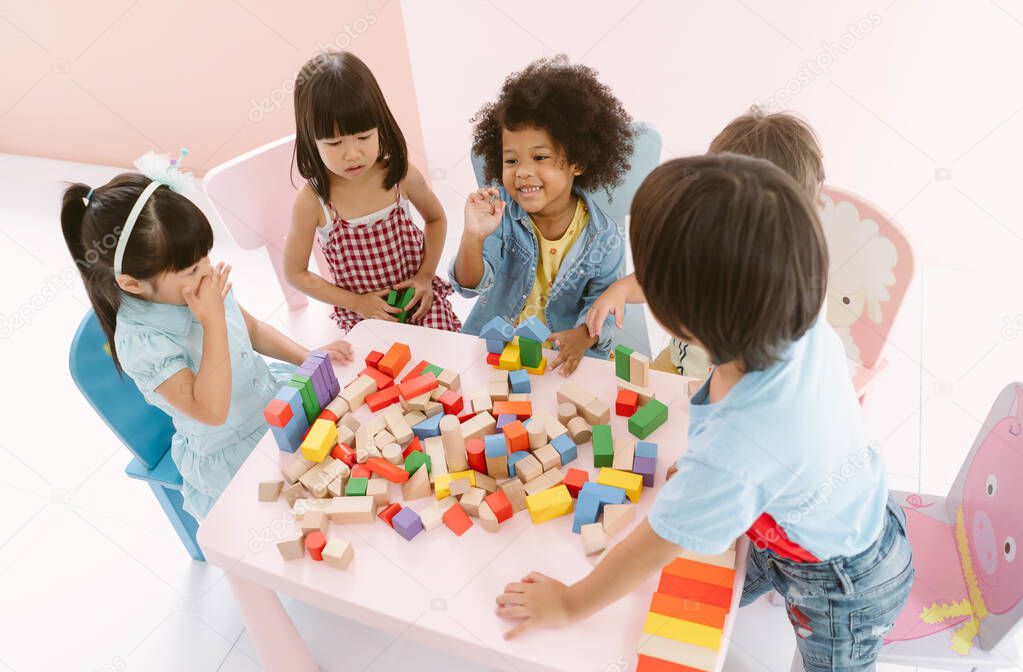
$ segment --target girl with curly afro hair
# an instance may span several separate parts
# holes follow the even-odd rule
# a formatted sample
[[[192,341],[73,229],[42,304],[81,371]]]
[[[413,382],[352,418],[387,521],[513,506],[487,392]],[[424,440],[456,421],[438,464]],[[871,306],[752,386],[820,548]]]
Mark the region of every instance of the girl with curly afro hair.
[[[534,62],[506,79],[497,101],[484,105],[475,117],[473,151],[484,159],[486,181],[492,185],[470,194],[465,207],[465,225],[460,247],[449,274],[455,289],[467,297],[480,296],[463,327],[475,335],[496,316],[517,323],[535,316],[553,332],[549,340],[560,352],[550,366],[566,376],[575,370],[584,354],[607,358],[617,329],[610,315],[599,338],[591,337],[584,321],[592,303],[623,273],[624,243],[619,225],[599,209],[588,194],[600,189],[611,191],[627,173],[633,145],[630,117],[608,86],[599,81],[594,70],[559,57]]]

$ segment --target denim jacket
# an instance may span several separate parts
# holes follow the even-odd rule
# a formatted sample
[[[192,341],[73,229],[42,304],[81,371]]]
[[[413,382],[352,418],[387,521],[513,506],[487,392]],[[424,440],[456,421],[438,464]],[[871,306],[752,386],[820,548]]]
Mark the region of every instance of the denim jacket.
[[[536,279],[538,256],[538,244],[528,213],[500,187],[500,196],[507,204],[499,227],[485,239],[483,249],[484,273],[478,285],[472,289],[462,286],[456,281],[454,259],[449,268],[449,278],[455,290],[465,297],[480,296],[463,326],[463,332],[478,335],[482,327],[495,316],[501,316],[514,324],[524,307],[529,293]],[[585,202],[589,215],[589,221],[564,258],[550,292],[544,315],[548,327],[555,332],[570,329],[584,324],[588,310],[599,296],[616,280],[622,277],[624,266],[624,239],[618,224],[601,210],[588,195],[577,189],[573,192]],[[600,339],[587,353],[593,356],[607,358],[612,347],[617,329],[613,317],[609,315],[602,329]]]

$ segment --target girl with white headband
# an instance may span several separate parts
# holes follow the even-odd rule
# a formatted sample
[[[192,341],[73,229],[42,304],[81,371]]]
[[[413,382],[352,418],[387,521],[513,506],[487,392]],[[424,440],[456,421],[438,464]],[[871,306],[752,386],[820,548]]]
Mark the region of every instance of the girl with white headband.
[[[61,215],[63,234],[109,344],[114,366],[131,377],[147,401],[172,417],[176,431],[171,444],[172,457],[183,478],[184,509],[201,520],[267,429],[261,411],[295,369],[290,364],[301,364],[310,351],[249,314],[236,301],[228,281],[230,266],[211,264],[208,255],[213,243],[213,232],[205,215],[185,193],[200,194],[191,175],[178,172],[177,161],[149,153],[135,164],[145,174],[125,173],[96,189],[74,183],[64,191]],[[351,345],[341,340],[320,348],[340,363],[351,359]],[[261,355],[284,361],[268,364]]]

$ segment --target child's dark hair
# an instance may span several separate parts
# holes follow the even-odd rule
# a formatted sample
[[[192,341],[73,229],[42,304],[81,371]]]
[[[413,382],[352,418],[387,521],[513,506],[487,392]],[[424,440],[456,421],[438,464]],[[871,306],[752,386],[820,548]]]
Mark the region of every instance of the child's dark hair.
[[[811,197],[815,198],[818,190],[825,178],[821,146],[813,129],[803,120],[794,114],[786,112],[768,113],[757,107],[752,107],[748,112],[729,123],[712,141],[708,153],[735,153],[769,160],[796,180]]]
[[[610,190],[619,184],[630,167],[629,160],[633,146],[633,133],[629,126],[631,118],[608,86],[598,81],[596,71],[580,64],[571,65],[563,55],[554,58],[537,60],[523,70],[506,77],[498,101],[484,105],[472,120],[474,124],[473,152],[484,158],[486,182],[500,182],[503,165],[502,131],[533,127],[546,130],[559,149],[563,150],[567,161],[582,168],[582,174],[574,178],[574,185],[585,191]]]
[[[67,247],[81,275],[95,313],[111,347],[111,353],[117,370],[122,371],[114,344],[114,331],[122,294],[114,276],[114,256],[120,234],[130,212],[139,196],[152,180],[140,174],[126,173],[117,176],[105,185],[91,191],[88,185],[77,183],[69,185],[62,195],[61,225]],[[179,271],[189,267],[208,255],[213,243],[213,233],[207,218],[192,201],[162,185],[152,193],[140,213],[126,245],[121,272],[141,280],[153,279],[162,273]]]
[[[809,197],[796,181],[769,161],[733,154],[720,154],[671,160],[656,168],[639,187],[631,206],[631,244],[637,280],[655,317],[674,335],[703,344],[715,364],[738,360],[745,371],[764,370],[779,360],[788,344],[800,338],[820,315],[828,272],[828,255],[823,231]]]
[[[348,51],[321,53],[309,60],[301,69],[297,77],[294,90],[296,128],[295,157],[299,173],[308,180],[317,195],[325,202],[330,199],[329,171],[322,161],[316,146],[316,140],[341,135],[353,135],[377,128],[379,140],[379,159],[387,166],[384,189],[392,189],[408,172],[407,144],[404,137],[385,100],[377,81],[365,63]]]

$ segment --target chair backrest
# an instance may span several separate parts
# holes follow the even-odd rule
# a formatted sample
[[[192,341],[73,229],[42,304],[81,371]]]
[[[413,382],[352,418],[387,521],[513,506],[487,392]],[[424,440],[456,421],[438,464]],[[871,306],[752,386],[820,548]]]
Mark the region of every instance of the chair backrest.
[[[850,361],[870,369],[877,363],[911,280],[914,266],[912,248],[904,232],[886,214],[860,196],[826,185],[822,190],[821,219],[829,249],[830,265],[827,307],[827,317],[842,338]]]
[[[69,358],[70,373],[79,390],[98,414],[127,448],[149,469],[154,469],[169,448],[174,429],[171,418],[159,409],[147,403],[131,378],[118,375],[109,351],[109,345],[95,314],[90,310],[83,319],[72,341]]]

